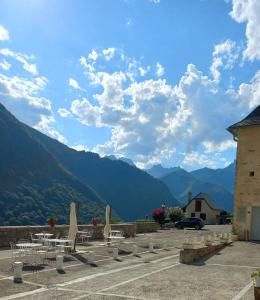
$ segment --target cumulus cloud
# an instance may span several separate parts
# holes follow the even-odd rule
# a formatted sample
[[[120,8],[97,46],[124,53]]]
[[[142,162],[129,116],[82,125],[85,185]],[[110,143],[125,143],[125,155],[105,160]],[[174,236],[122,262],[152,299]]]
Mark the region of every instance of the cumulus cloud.
[[[224,141],[219,143],[215,143],[211,141],[206,141],[202,142],[202,144],[205,148],[207,153],[218,152],[222,152],[232,148],[236,148],[237,144],[232,140],[229,139],[229,140]]]
[[[24,69],[33,75],[37,75],[38,73],[36,65],[34,64],[29,63],[29,62],[33,57],[34,56],[29,56],[25,54],[23,54],[16,52],[9,50],[11,49],[6,48],[2,48],[1,50],[0,48],[0,55],[7,57],[11,57],[21,63]]]
[[[44,133],[57,140],[62,143],[67,143],[67,139],[53,126],[55,123],[56,122],[53,116],[54,115],[45,116],[47,115],[40,115],[40,122],[38,122],[38,124],[33,127],[38,130],[39,130]]]
[[[104,49],[102,52],[106,60],[110,60],[114,57],[116,49],[114,48],[106,48],[108,49]]]
[[[85,151],[85,152],[89,151],[88,147],[87,146],[82,144],[77,144],[79,145],[74,145],[69,147],[71,148],[78,151]]]
[[[197,152],[192,152],[185,154],[184,159],[182,163],[183,166],[195,166],[195,168],[205,167],[214,168],[216,163],[212,157],[213,156],[208,156],[204,154],[201,154]]]
[[[231,70],[239,57],[240,47],[238,47],[234,41],[227,39],[226,41],[220,44],[216,45],[215,44],[214,50],[212,55],[213,59],[210,69],[212,75],[215,80],[219,81],[221,77],[220,68],[227,69]]]
[[[0,41],[5,41],[10,39],[9,34],[9,33],[1,24],[0,27]]]
[[[71,112],[70,114],[70,110],[69,112],[66,108],[59,108],[57,112],[58,112],[61,117],[65,118],[69,116],[70,116]]]
[[[156,75],[159,77],[163,76],[165,72],[163,67],[158,61],[156,64]]]
[[[72,100],[70,112],[78,121],[87,126],[105,127],[111,129],[111,138],[104,143],[96,145],[92,150],[102,155],[112,154],[119,156],[131,157],[139,167],[145,167],[167,160],[171,160],[173,156],[178,155],[183,157],[183,165],[194,164],[197,159],[197,165],[216,166],[223,158],[220,154],[236,146],[226,128],[230,125],[240,119],[254,107],[260,103],[260,71],[255,74],[250,82],[242,83],[236,88],[223,89],[220,84],[221,72],[226,69],[230,70],[238,60],[241,52],[240,47],[233,41],[228,39],[214,47],[212,65],[210,69],[212,77],[206,75],[193,64],[189,64],[185,73],[177,84],[172,85],[162,78],[164,70],[160,63],[156,63],[157,78],[143,79],[149,70],[151,66],[144,66],[136,58],[130,58],[123,52],[116,49],[113,59],[117,59],[118,68],[107,72],[104,67],[104,51],[100,50],[95,61],[88,56],[79,58],[90,85],[94,86],[97,92],[87,98],[80,98]],[[210,162],[210,158],[220,153],[219,157]],[[223,164],[229,163],[223,160]],[[109,60],[105,60],[108,65]]]
[[[45,77],[38,77],[31,79],[29,79],[17,76],[6,76],[0,73],[0,95],[1,101],[18,119],[58,140],[62,142],[66,142],[66,139],[57,131],[53,125],[55,124],[55,119],[54,119],[51,107],[51,101],[48,99],[39,95],[40,93],[45,87],[48,81]]]
[[[88,58],[94,61],[96,61],[98,57],[98,54],[94,49],[89,53]]]
[[[31,64],[30,61],[35,58],[31,55],[23,54],[4,48],[0,50],[0,55],[4,57],[8,57],[14,60],[12,64],[17,74],[8,75],[0,74],[0,101],[21,121],[37,129],[62,142],[67,142],[65,138],[55,129],[55,121],[52,110],[52,105],[51,100],[42,96],[42,93],[45,89],[48,82],[47,78],[39,75],[35,64]],[[0,68],[7,71],[10,67],[10,65],[4,58],[0,63]],[[31,74],[24,73],[22,77],[20,74],[21,67]]]
[[[233,0],[233,6],[232,10],[230,14],[233,19],[239,23],[246,22],[246,32],[247,46],[244,52],[244,57],[252,61],[255,60],[260,59],[260,17],[259,19],[260,11],[260,1],[256,0]]]
[[[142,77],[146,75],[149,71],[150,70],[150,66],[146,67],[148,68],[142,67],[140,66],[138,69],[140,73],[140,74]]]
[[[6,60],[2,60],[1,62],[0,60],[0,68],[1,68],[6,71],[10,69],[11,65],[12,64],[9,64]]]
[[[72,78],[70,78],[68,82],[69,86],[77,90],[79,90],[84,91],[84,89],[80,87],[79,83],[74,79]]]
[[[239,87],[237,94],[234,96],[240,99],[241,104],[243,104],[243,107],[249,107],[251,111],[254,107],[255,107],[260,104],[260,71],[257,71],[256,73],[250,81],[249,83],[242,83]]]

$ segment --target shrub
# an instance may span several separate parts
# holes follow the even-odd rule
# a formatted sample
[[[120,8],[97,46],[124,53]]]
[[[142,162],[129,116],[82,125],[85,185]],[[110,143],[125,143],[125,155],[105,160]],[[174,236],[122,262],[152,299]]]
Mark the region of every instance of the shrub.
[[[169,211],[169,217],[172,222],[176,222],[182,220],[184,218],[184,214],[181,208],[171,208]]]

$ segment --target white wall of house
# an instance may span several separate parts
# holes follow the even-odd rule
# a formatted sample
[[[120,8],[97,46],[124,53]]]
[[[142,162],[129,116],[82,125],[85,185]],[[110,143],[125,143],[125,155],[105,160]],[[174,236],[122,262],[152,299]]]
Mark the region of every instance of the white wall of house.
[[[201,200],[201,210],[200,212],[196,212],[195,209],[195,204],[196,200],[194,198],[186,207],[186,212],[185,210],[186,217],[192,217],[192,213],[196,214],[193,216],[196,217],[201,218],[201,214],[206,214],[206,217],[205,224],[218,224],[219,222],[220,211],[219,210],[215,210],[209,207],[206,201],[202,199]]]

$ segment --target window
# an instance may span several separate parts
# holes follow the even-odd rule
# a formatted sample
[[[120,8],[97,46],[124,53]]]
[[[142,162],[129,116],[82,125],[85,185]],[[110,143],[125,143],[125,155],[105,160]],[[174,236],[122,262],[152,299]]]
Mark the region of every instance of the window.
[[[201,210],[201,200],[196,200],[195,205],[195,210],[196,212],[200,212]]]
[[[249,176],[253,177],[254,175],[254,171],[250,171],[249,174]]]
[[[195,213],[191,213],[191,217],[195,217]]]
[[[206,214],[205,213],[201,213],[200,216],[200,217],[202,220],[206,220]]]

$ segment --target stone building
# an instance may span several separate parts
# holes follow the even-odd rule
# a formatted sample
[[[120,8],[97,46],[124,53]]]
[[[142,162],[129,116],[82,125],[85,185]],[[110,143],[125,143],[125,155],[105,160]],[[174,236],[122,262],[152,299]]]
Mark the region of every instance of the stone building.
[[[190,194],[189,195],[189,199],[190,197],[188,204],[184,207],[186,217],[194,217],[202,219],[205,223],[206,224],[219,224],[220,220],[221,212],[224,211],[217,206],[217,205],[211,198],[208,194],[204,193],[199,193],[199,194],[192,198]]]
[[[233,229],[235,233],[239,235],[242,240],[260,240],[260,105],[257,108],[241,121],[229,127],[228,131],[232,133],[235,141],[237,141],[236,175],[234,197],[234,206]]]

